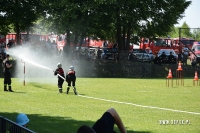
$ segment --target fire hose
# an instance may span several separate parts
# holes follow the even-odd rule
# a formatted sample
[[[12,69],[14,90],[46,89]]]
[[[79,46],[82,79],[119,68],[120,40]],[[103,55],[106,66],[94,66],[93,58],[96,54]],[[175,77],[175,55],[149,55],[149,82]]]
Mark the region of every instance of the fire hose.
[[[66,79],[62,76],[59,74],[56,75],[58,76],[64,80],[66,81]],[[74,87],[72,87],[74,92],[77,94],[75,95],[79,95]]]

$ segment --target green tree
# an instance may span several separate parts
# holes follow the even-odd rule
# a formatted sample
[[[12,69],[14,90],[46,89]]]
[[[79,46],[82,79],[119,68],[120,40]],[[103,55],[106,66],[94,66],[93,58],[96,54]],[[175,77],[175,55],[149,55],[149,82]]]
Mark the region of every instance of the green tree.
[[[6,36],[7,34],[8,32],[9,34],[9,29],[11,29],[11,28],[8,21],[7,22],[7,18],[2,15],[0,15],[0,21],[1,19],[0,24],[0,34]]]
[[[171,30],[172,31],[168,32],[168,36],[171,38],[178,38],[179,36],[179,27],[177,27],[173,26],[172,28],[171,26]],[[166,37],[166,36],[165,35],[165,37]]]
[[[185,21],[180,28],[179,31],[180,38],[181,37],[192,38],[192,35],[191,30],[187,23]]]
[[[192,33],[192,36],[195,40],[200,41],[200,28],[196,29],[194,29]]]
[[[110,13],[109,15],[114,18],[116,18],[111,22],[115,24],[116,32],[116,39],[120,45],[120,48],[124,49],[123,48],[124,45],[122,40],[125,40],[126,36],[128,41],[129,40],[131,35],[136,34],[140,37],[147,37],[166,36],[169,31],[174,24],[178,22],[176,21],[184,16],[181,14],[183,14],[186,8],[190,5],[191,1],[180,0],[156,1],[152,0],[134,1],[128,1],[116,0],[111,7],[111,8],[114,12]],[[129,43],[127,40],[127,42],[126,46],[130,44]],[[120,38],[123,37],[122,39]]]
[[[15,0],[7,2],[7,3],[3,0],[6,4],[3,9],[10,21],[14,26],[16,32],[18,33],[33,26],[33,22],[37,20],[40,16],[40,23],[45,22],[43,28],[47,26],[49,31],[53,31],[57,33],[67,33],[67,44],[68,46],[73,38],[75,44],[78,40],[80,41],[85,37],[91,37],[98,39],[99,37],[102,39],[111,40],[112,42],[117,41],[119,45],[119,50],[124,49],[128,49],[128,47],[133,35],[136,40],[135,34],[139,37],[146,37],[167,36],[172,26],[177,23],[177,20],[183,17],[183,14],[186,8],[190,5],[191,1],[181,0],[170,0],[166,1],[148,0],[141,0],[143,1],[135,0],[136,1],[131,0],[127,1],[121,0],[68,0],[61,1],[43,0],[28,0],[30,1],[22,0]],[[48,13],[49,17],[45,17]],[[35,25],[39,25],[36,22]]]
[[[8,0],[2,0],[1,5],[2,5],[0,11],[5,13],[4,17],[6,18],[6,21],[3,22],[6,22],[12,25],[14,30],[16,33],[16,40],[17,44],[20,44],[20,35],[19,37],[20,32],[27,31],[29,31],[31,26],[33,26],[33,22],[37,20],[39,12],[40,11],[41,13],[40,7],[40,1],[38,0]],[[9,28],[8,26],[7,28]]]

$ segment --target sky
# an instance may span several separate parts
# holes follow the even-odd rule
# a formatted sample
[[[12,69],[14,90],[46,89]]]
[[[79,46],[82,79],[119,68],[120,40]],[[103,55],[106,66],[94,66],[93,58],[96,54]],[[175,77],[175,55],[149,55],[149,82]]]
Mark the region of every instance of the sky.
[[[186,17],[183,17],[180,21],[179,19],[178,24],[174,25],[177,26],[182,26],[183,23],[186,22],[190,28],[200,28],[200,0],[191,0],[192,2],[190,5],[185,11],[184,16]]]

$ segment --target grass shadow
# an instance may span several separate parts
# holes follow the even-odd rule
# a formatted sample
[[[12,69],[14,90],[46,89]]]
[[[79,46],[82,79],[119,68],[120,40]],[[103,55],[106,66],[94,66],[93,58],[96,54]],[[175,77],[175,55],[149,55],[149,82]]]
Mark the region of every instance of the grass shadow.
[[[128,133],[152,133],[148,131],[131,131],[127,130]]]
[[[29,117],[30,121],[28,124],[28,128],[33,131],[40,133],[76,133],[77,129],[82,125],[86,125],[91,126],[94,124],[94,121],[82,121],[74,120],[74,119],[70,117],[48,116],[42,116],[39,114],[28,114],[28,119]],[[4,116],[3,117],[11,120],[15,122],[15,119],[18,114],[19,113],[13,112],[15,113],[0,112],[0,116]],[[128,133],[151,133],[147,131],[136,131],[128,130]],[[1,128],[1,124],[0,126]]]

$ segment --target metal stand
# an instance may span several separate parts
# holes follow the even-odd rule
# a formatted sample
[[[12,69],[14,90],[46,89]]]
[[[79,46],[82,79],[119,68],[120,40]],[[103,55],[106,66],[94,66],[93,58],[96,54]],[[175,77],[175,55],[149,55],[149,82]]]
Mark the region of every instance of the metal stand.
[[[24,79],[23,84],[25,87],[25,61],[21,60],[21,61],[24,65]]]
[[[198,80],[193,80],[193,85],[194,87],[197,83],[197,86],[200,86],[200,81]]]
[[[169,87],[170,86],[170,82],[171,80],[171,85],[173,88],[173,78],[166,78],[166,86]]]
[[[176,73],[176,85],[180,86],[179,85],[179,81],[180,81],[180,85],[184,86],[183,72],[183,70],[177,70]]]

